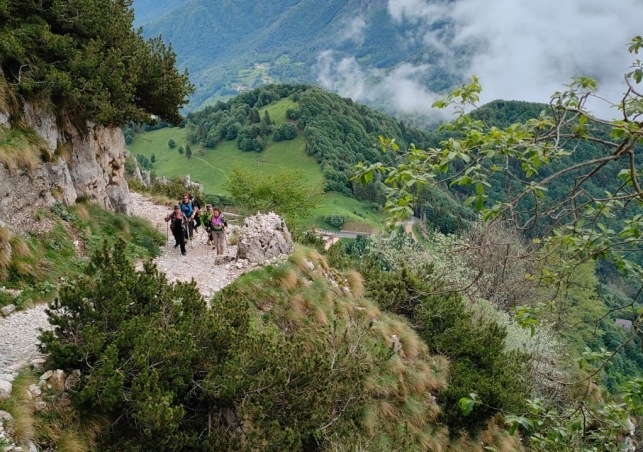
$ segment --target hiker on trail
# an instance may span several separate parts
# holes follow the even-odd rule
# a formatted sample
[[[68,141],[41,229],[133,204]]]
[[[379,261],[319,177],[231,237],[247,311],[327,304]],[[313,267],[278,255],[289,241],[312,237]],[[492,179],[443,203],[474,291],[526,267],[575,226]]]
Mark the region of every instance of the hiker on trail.
[[[206,205],[206,210],[201,216],[201,223],[207,233],[208,237],[208,241],[207,241],[206,245],[211,245],[213,237],[212,236],[211,217],[212,219],[212,206],[209,204]]]
[[[225,232],[227,228],[227,222],[221,211],[220,207],[214,207],[212,215],[210,222],[212,234],[212,241],[213,245],[212,250],[216,247],[217,255],[223,254],[225,241],[226,241]]]
[[[192,221],[194,218],[194,210],[192,204],[189,199],[189,194],[184,192],[182,201],[180,207],[181,212],[185,215],[188,221],[189,240],[192,240],[193,236],[193,226]]]
[[[175,243],[174,247],[180,246],[181,253],[185,256],[186,254],[185,240],[186,236],[186,229],[188,225],[188,219],[185,214],[181,211],[181,207],[175,204],[173,212],[165,217],[165,222],[171,221],[170,228],[175,239]]]
[[[200,217],[202,213],[201,211],[201,207],[200,203],[197,198],[196,198],[192,196],[194,195],[190,194],[188,196],[194,212],[193,215],[194,219],[193,221],[193,225],[195,233],[198,233],[198,228],[201,224]]]

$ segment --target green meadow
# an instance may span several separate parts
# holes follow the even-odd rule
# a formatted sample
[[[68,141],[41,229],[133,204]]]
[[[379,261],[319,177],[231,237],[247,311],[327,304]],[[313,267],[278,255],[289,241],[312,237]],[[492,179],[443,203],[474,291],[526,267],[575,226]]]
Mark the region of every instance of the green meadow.
[[[302,133],[292,140],[275,143],[270,141],[262,153],[240,151],[236,146],[236,141],[221,141],[215,149],[206,149],[199,145],[190,145],[193,156],[189,159],[178,151],[179,146],[186,147],[186,130],[181,128],[166,128],[140,134],[128,148],[134,155],[141,154],[150,159],[153,153],[155,157],[154,170],[157,175],[172,178],[190,175],[192,180],[203,184],[205,192],[211,194],[228,194],[225,186],[229,172],[235,163],[261,174],[267,174],[282,167],[301,170],[307,181],[322,185],[324,181],[321,168],[314,158],[305,154],[305,139]],[[343,216],[347,222],[343,228],[353,230],[372,230],[382,223],[383,215],[374,211],[365,204],[354,199],[331,191],[326,194],[323,202],[315,211],[307,225],[333,229],[323,218],[336,212]],[[285,121],[286,109],[296,106],[291,100],[284,99],[267,107],[270,117],[277,125]],[[171,138],[177,143],[173,150],[168,147],[168,142]],[[266,108],[259,111],[263,115]]]

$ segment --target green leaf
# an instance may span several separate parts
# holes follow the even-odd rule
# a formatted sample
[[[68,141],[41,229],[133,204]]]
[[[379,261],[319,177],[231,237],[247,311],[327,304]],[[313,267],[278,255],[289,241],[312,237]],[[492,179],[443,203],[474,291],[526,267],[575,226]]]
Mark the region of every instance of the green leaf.
[[[476,403],[476,401],[469,398],[464,397],[459,400],[459,403],[461,411],[464,416],[468,416],[472,411]]]

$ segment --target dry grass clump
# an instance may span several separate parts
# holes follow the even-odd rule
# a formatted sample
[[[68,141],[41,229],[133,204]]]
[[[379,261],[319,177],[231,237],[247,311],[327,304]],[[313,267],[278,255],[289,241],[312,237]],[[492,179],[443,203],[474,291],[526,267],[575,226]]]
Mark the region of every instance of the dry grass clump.
[[[95,414],[87,414],[81,415],[71,407],[62,407],[58,403],[54,403],[53,408],[53,416],[41,420],[40,429],[44,434],[53,448],[59,452],[90,452],[96,450],[96,439],[110,424],[109,419],[104,416]]]
[[[289,292],[293,290],[297,287],[299,280],[298,274],[292,269],[283,268],[279,274],[275,275],[275,279],[277,280],[284,291]]]
[[[494,450],[498,452],[518,452],[526,450],[520,440],[520,435],[516,434],[512,436],[506,430],[499,426],[496,420],[492,419],[488,423],[487,428],[483,431],[479,433],[477,437],[473,438],[465,434],[452,441],[448,449],[449,452],[485,452],[489,450]]]
[[[20,105],[16,96],[13,90],[11,90],[5,78],[0,76],[0,113],[5,113],[11,116],[17,116],[20,112]]]
[[[17,257],[32,258],[32,253],[27,243],[24,238],[18,235],[13,235],[10,240],[12,251],[12,255]]]
[[[42,160],[47,161],[51,160],[51,154],[47,145],[35,132],[26,129],[18,128],[7,129],[0,127],[0,164],[4,165],[11,173],[15,173],[19,169],[23,169],[30,172],[34,170]]]
[[[81,203],[77,203],[74,207],[73,211],[76,216],[82,220],[86,221],[90,220],[91,216],[88,209],[87,205]]]
[[[343,275],[346,280],[350,291],[354,298],[361,298],[364,294],[364,282],[362,276],[357,271],[351,270],[346,272]]]
[[[36,422],[35,411],[33,401],[28,394],[28,389],[31,384],[37,383],[35,376],[25,373],[21,373],[16,377],[12,383],[13,387],[11,397],[0,405],[0,409],[7,411],[13,416],[12,426],[14,430],[13,437],[18,444],[24,445],[35,438],[36,434]]]
[[[66,162],[71,162],[71,157],[72,145],[70,141],[64,142],[64,143],[59,141],[58,145],[53,156],[62,158]]]
[[[37,279],[42,277],[44,273],[44,270],[36,265],[29,262],[23,261],[12,261],[12,267],[15,271],[17,275],[28,278]]]
[[[11,264],[12,250],[10,242],[11,238],[11,234],[9,230],[0,226],[0,280],[6,278],[7,270]]]

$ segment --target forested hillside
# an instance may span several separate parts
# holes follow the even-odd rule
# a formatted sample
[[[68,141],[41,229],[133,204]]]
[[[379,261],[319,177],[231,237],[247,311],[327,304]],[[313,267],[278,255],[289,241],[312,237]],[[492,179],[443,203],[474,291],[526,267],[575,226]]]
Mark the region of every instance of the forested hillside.
[[[178,65],[189,68],[196,90],[190,109],[197,108],[210,98],[233,95],[268,81],[283,82],[316,82],[314,66],[320,53],[332,49],[338,56],[354,55],[365,68],[391,68],[404,61],[433,63],[434,52],[418,39],[413,45],[404,37],[414,32],[411,26],[396,24],[387,12],[386,1],[334,0],[327,2],[284,0],[257,3],[249,0],[233,2],[212,2],[205,0],[191,0],[165,15],[144,25],[145,36],[163,35],[164,42],[171,43],[179,56]],[[449,87],[453,80],[435,69],[426,74],[426,84],[437,90]],[[134,9],[148,13],[149,7],[145,1],[138,0],[133,3]],[[351,22],[358,17],[364,19],[357,24]]]
[[[135,10],[134,25],[136,26],[140,26],[159,18],[172,10],[185,4],[188,0],[133,0],[133,6]]]
[[[224,183],[235,162],[263,172],[278,170],[279,165],[302,170],[309,179],[323,184],[328,204],[317,220],[318,226],[329,227],[323,219],[334,212],[357,222],[372,221],[372,217],[362,209],[378,213],[386,200],[379,180],[363,185],[352,180],[355,165],[361,162],[394,162],[394,153],[383,153],[378,145],[379,136],[394,137],[401,146],[427,146],[432,138],[427,132],[410,127],[392,117],[310,85],[272,85],[259,88],[187,115],[184,129],[156,130],[135,136],[132,129],[126,131],[132,153],[141,155],[149,162],[153,154],[155,162],[150,168],[158,174],[173,177],[187,173],[204,184],[207,193],[226,194]],[[455,232],[474,218],[471,211],[463,207],[444,190],[435,190],[426,193],[415,212],[418,216],[426,214],[428,221],[444,232]],[[170,139],[176,143],[176,149],[169,148],[167,144]],[[360,201],[362,207],[357,207],[349,198]],[[189,156],[181,154],[189,148]],[[343,201],[338,202],[338,193]]]

